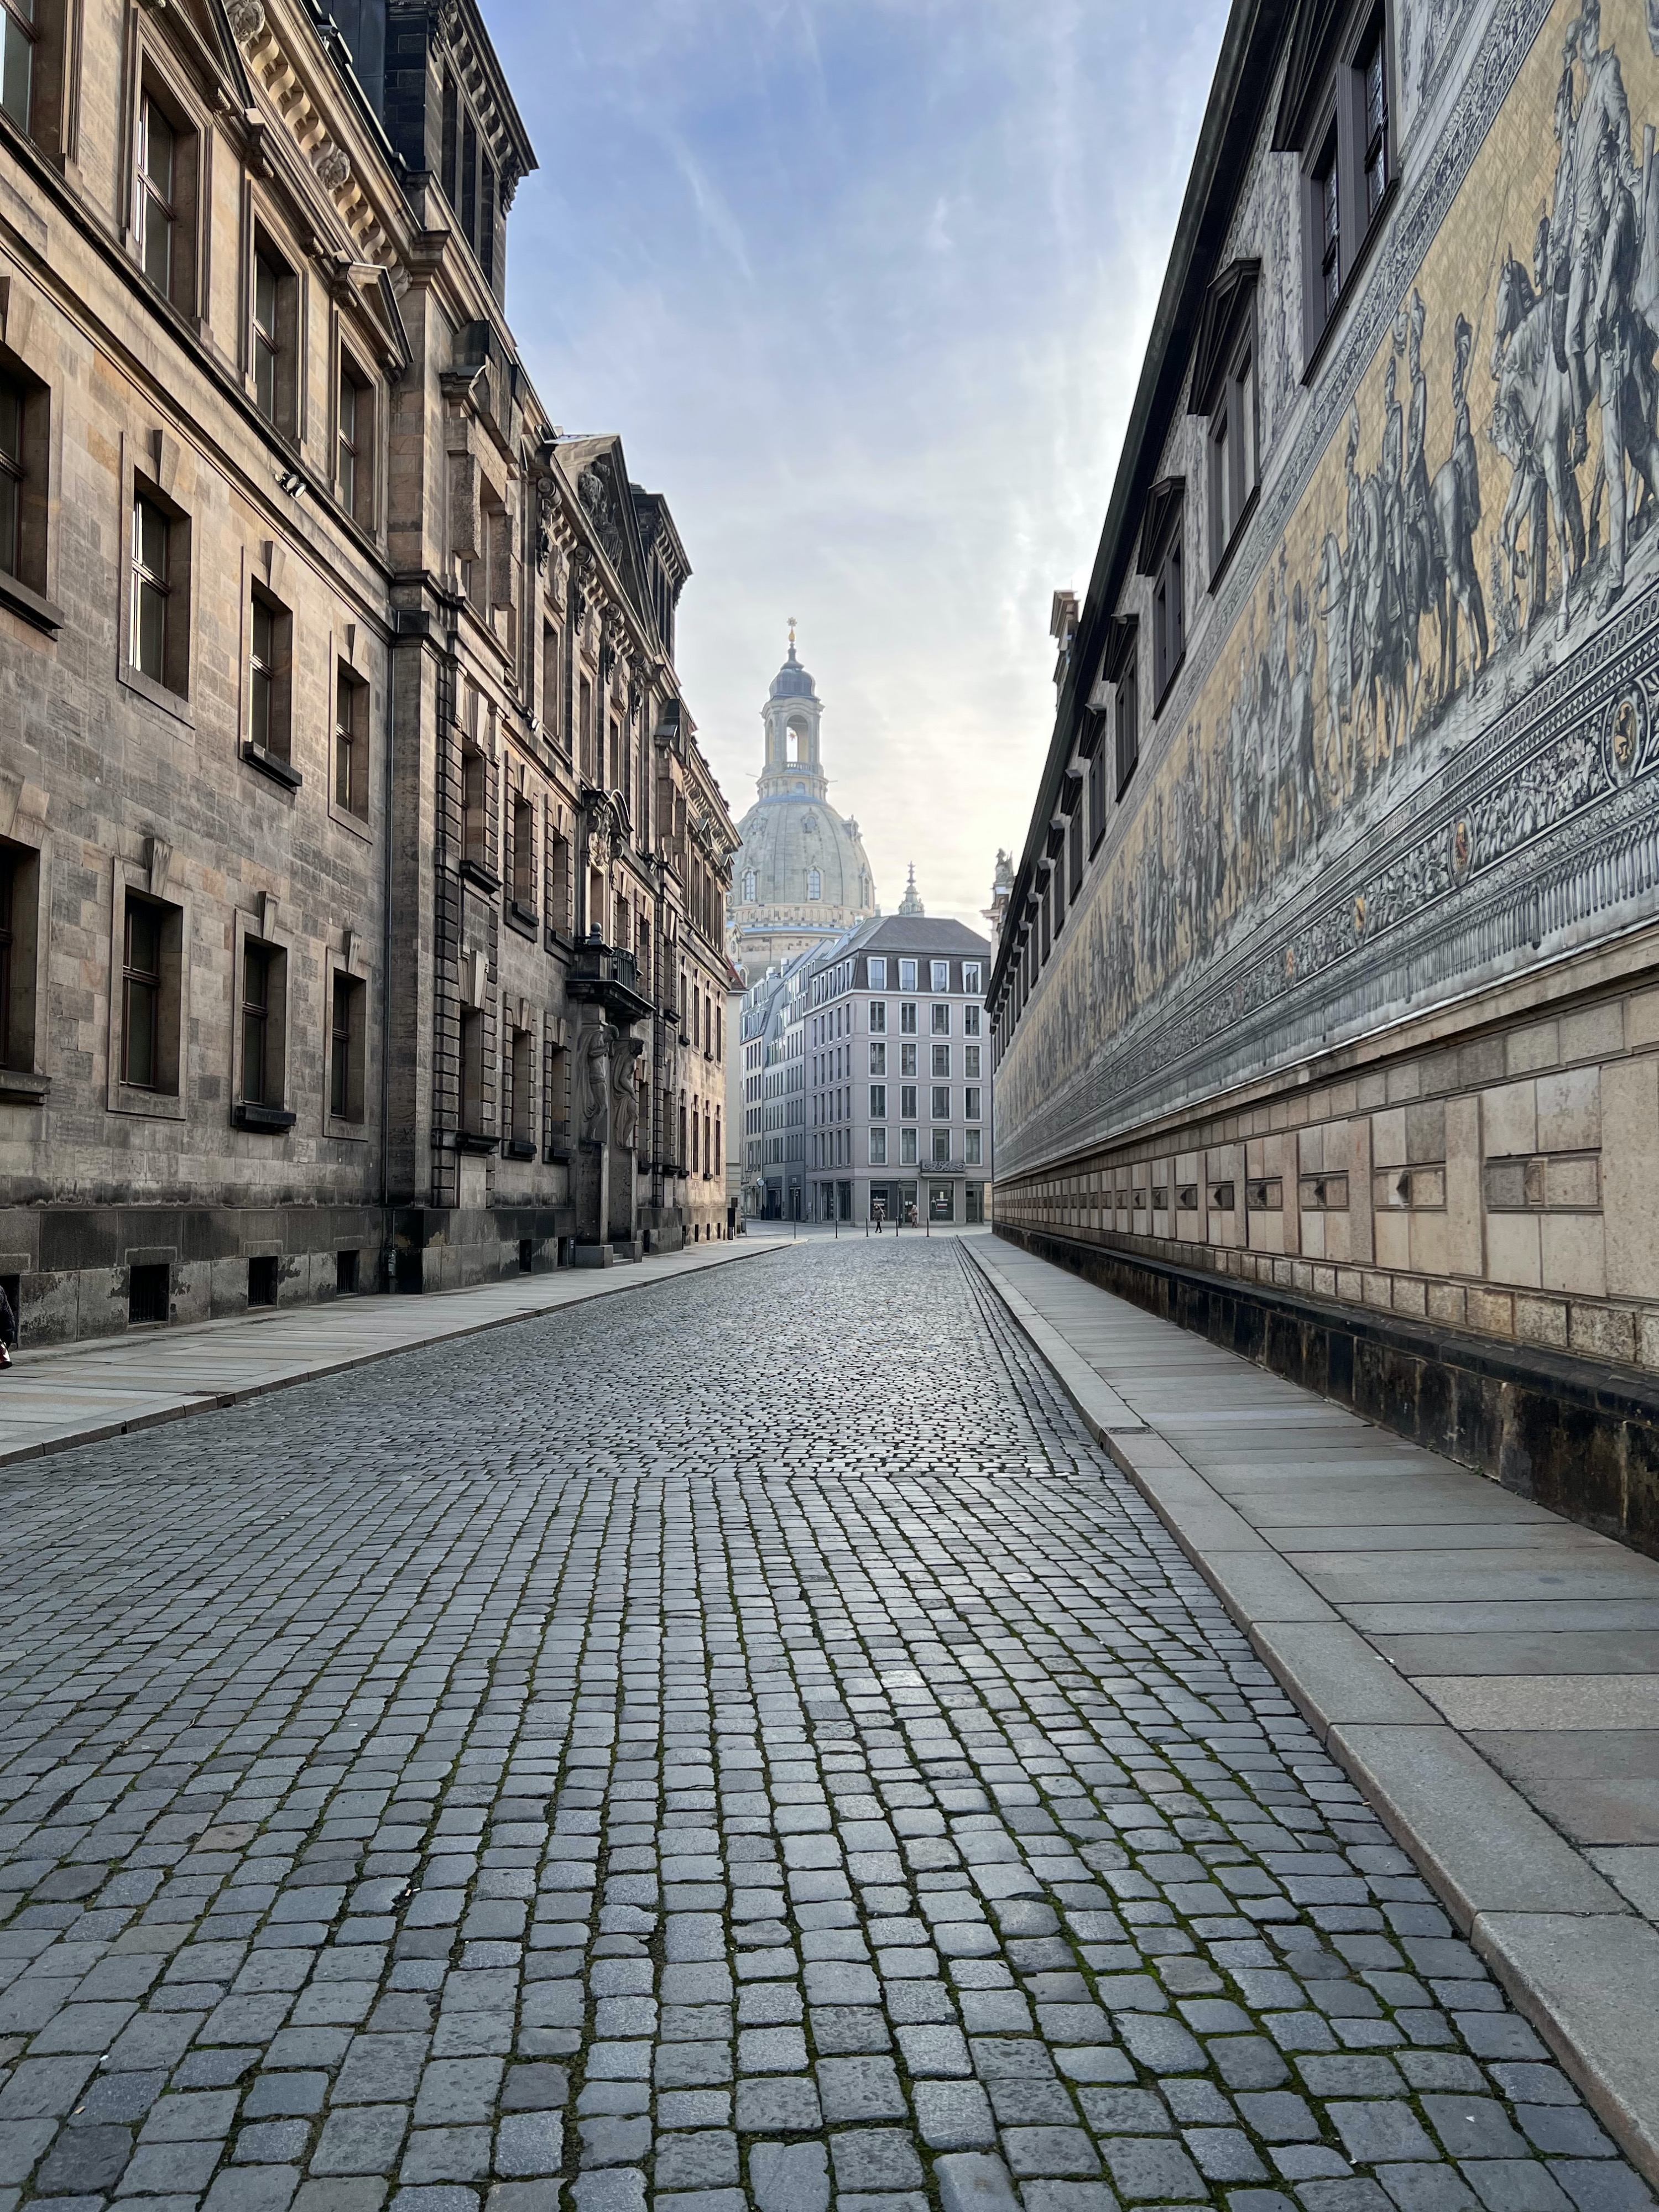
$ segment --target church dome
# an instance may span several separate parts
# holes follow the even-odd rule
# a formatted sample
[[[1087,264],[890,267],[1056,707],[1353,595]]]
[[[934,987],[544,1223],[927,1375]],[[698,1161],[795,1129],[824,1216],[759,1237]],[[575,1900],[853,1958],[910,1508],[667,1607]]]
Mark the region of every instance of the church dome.
[[[773,680],[762,714],[766,744],[757,799],[739,824],[740,846],[734,861],[728,921],[734,958],[752,975],[873,915],[877,909],[872,874],[855,820],[840,816],[830,802],[819,744],[823,707],[811,677],[798,660],[792,624],[787,657]]]
[[[740,848],[734,864],[733,895],[738,908],[759,906],[787,912],[790,919],[806,926],[844,927],[849,911],[861,915],[873,909],[873,878],[855,821],[840,817],[821,797],[779,793],[762,798],[739,823]]]

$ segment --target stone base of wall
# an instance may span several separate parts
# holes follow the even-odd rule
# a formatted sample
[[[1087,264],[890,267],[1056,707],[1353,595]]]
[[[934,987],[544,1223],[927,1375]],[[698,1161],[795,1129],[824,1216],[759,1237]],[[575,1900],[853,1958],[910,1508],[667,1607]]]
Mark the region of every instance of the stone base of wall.
[[[341,1252],[356,1252],[357,1290],[449,1291],[521,1273],[523,1243],[529,1243],[532,1273],[556,1267],[575,1224],[569,1209],[506,1206],[468,1212],[362,1206],[55,1206],[0,1209],[0,1274],[19,1309],[23,1343],[34,1346],[124,1334],[128,1328],[133,1267],[166,1266],[169,1322],[176,1325],[237,1316],[249,1310],[255,1261],[275,1261],[261,1285],[279,1307],[326,1303],[339,1294]]]
[[[1319,1298],[1163,1263],[1142,1255],[1002,1223],[995,1233],[1028,1251],[1417,1443],[1489,1475],[1515,1492],[1652,1556],[1659,1556],[1659,1385],[1651,1376],[1529,1347],[1523,1349]]]

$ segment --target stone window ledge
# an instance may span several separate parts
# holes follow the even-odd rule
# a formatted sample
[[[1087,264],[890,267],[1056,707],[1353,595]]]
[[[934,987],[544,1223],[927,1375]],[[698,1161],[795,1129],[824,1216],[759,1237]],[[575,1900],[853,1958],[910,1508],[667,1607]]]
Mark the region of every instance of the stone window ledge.
[[[63,611],[53,602],[9,574],[0,572],[0,603],[50,635],[55,636],[64,625],[65,619]]]
[[[25,1071],[0,1068],[0,1106],[8,1105],[31,1107],[42,1103],[50,1093],[52,1083],[51,1076]]]
[[[290,792],[297,791],[304,782],[302,774],[286,762],[250,740],[243,740],[240,750],[243,760],[276,783]]]
[[[188,1118],[188,1103],[182,1095],[161,1093],[127,1085],[118,1080],[112,1086],[109,1110],[141,1116],[183,1121]]]
[[[125,687],[175,720],[193,730],[195,724],[193,712],[188,699],[143,672],[124,659],[118,665],[118,681]]]

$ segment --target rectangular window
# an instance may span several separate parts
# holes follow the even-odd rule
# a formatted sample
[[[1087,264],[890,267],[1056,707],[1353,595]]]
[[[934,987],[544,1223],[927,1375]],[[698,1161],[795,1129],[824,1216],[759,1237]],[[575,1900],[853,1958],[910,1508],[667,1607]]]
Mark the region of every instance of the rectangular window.
[[[33,849],[0,842],[0,1066],[14,1070],[33,1071],[35,1059],[35,1011],[39,900],[39,856]]]
[[[1089,760],[1087,774],[1088,836],[1090,854],[1097,849],[1104,834],[1106,814],[1106,747],[1097,723],[1095,748]]]
[[[131,1088],[177,1096],[179,1086],[179,989],[182,915],[178,908],[131,893],[126,897],[124,930],[119,1079]]]
[[[279,368],[281,352],[279,296],[286,272],[270,252],[262,248],[254,256],[252,327],[253,374],[256,402],[262,414],[274,424],[277,419]]]
[[[1360,96],[1363,131],[1363,154],[1367,224],[1376,216],[1391,174],[1384,17],[1380,10],[1373,18],[1358,58],[1356,73]]]
[[[483,753],[470,747],[463,750],[461,760],[462,839],[462,864],[485,872],[488,866],[487,805],[487,767]]]
[[[521,793],[514,795],[512,805],[512,898],[514,905],[526,914],[533,913],[535,902],[534,805],[529,798]]]
[[[931,963],[931,989],[935,993],[948,993],[950,989],[950,965],[948,961],[935,961]]]
[[[884,1120],[887,1110],[885,1084],[872,1084],[869,1091],[869,1118],[874,1121]]]
[[[1182,517],[1177,510],[1167,544],[1158,562],[1152,586],[1152,611],[1156,702],[1160,705],[1184,657],[1184,575]]]
[[[195,307],[195,212],[198,146],[197,136],[167,109],[151,89],[146,87],[140,106],[134,211],[135,244],[144,274],[153,288],[184,313]]]
[[[461,216],[463,234],[476,252],[477,242],[477,147],[476,126],[470,110],[463,110],[461,146],[460,202],[458,210]]]
[[[951,1133],[947,1127],[936,1127],[932,1132],[932,1163],[936,1165],[948,1164],[951,1158]]]
[[[964,1164],[976,1166],[982,1164],[982,1131],[976,1127],[970,1127],[964,1133]]]
[[[915,1077],[918,1072],[918,1048],[916,1043],[901,1043],[900,1061],[900,1074],[905,1076]]]
[[[918,963],[914,959],[902,959],[898,961],[898,988],[901,992],[914,992],[917,989]]]
[[[934,1003],[930,1009],[930,1027],[933,1036],[949,1035],[951,1027],[951,1009],[948,1004]]]
[[[1229,365],[1211,424],[1210,461],[1212,567],[1218,567],[1228,551],[1257,483],[1257,433],[1253,328],[1241,339]]]
[[[514,1028],[511,1032],[507,1072],[510,1090],[509,1130],[514,1148],[527,1157],[534,1149],[532,1118],[533,1105],[532,1062],[533,1038],[531,1030]]]
[[[1116,784],[1117,795],[1121,797],[1138,763],[1139,740],[1139,708],[1136,649],[1130,646],[1115,680],[1114,708]]]
[[[969,1121],[978,1121],[981,1117],[981,1093],[980,1088],[970,1086],[965,1091],[964,1105],[964,1119]]]
[[[931,1073],[934,1079],[948,1079],[951,1073],[951,1046],[947,1043],[933,1043],[931,1052]]]
[[[1338,129],[1334,123],[1313,172],[1313,191],[1317,225],[1316,234],[1320,327],[1328,321],[1338,303],[1342,283],[1341,231],[1341,179]]]
[[[978,1080],[981,1072],[981,1048],[977,1045],[969,1045],[964,1048],[964,1077],[970,1080]]]
[[[171,518],[155,501],[141,493],[135,497],[132,514],[131,645],[131,661],[139,672],[158,683],[166,683],[169,657],[170,605],[172,598]]]
[[[343,352],[338,379],[337,432],[337,495],[347,514],[364,526],[372,526],[374,517],[374,407],[372,388],[367,378]]]
[[[459,106],[457,82],[453,74],[446,70],[443,83],[441,106],[441,180],[444,192],[452,210],[459,210]]]
[[[21,579],[25,498],[24,394],[20,386],[10,377],[0,377],[0,571]]]
[[[978,1006],[970,1006],[964,1009],[963,1022],[963,1035],[969,1036],[979,1036],[981,1032],[982,1009]]]
[[[914,1165],[918,1164],[918,1131],[914,1127],[905,1127],[900,1131],[900,1164],[903,1165]]]
[[[464,1133],[476,1136],[483,1134],[484,1093],[484,1017],[482,1009],[463,1009],[459,1022],[460,1127]]]
[[[365,1117],[365,1019],[366,986],[361,980],[337,970],[332,978],[331,1013],[330,1112],[335,1119],[355,1124],[362,1124]]]
[[[250,615],[250,742],[274,758],[288,763],[291,752],[291,616],[257,588],[253,592]]]
[[[884,991],[887,987],[887,959],[884,957],[872,956],[868,961],[868,988],[872,991]]]
[[[334,741],[334,802],[342,809],[366,820],[369,811],[368,774],[369,769],[368,720],[369,687],[343,662],[337,668]]]
[[[888,1162],[888,1131],[884,1127],[872,1127],[869,1132],[869,1163],[873,1166],[885,1166]]]
[[[142,103],[139,142],[138,228],[143,264],[147,278],[165,297],[173,297],[174,258],[176,140],[172,124],[148,94]]]
[[[553,929],[566,935],[570,932],[571,848],[569,841],[561,834],[550,831],[550,859],[547,923]]]
[[[964,962],[962,971],[962,988],[964,994],[971,997],[978,997],[981,989],[981,967],[979,962]]]
[[[914,1085],[902,1085],[900,1091],[900,1119],[911,1121],[917,1118],[917,1104],[918,1094],[917,1086]]]
[[[872,1001],[869,1006],[869,1030],[872,1035],[885,1033],[887,1027],[887,1007],[884,1001]]]
[[[594,724],[592,689],[589,678],[583,675],[580,682],[580,769],[583,777],[590,785],[598,780],[594,753]]]
[[[562,706],[560,633],[555,623],[543,621],[540,718],[544,733],[555,738],[561,735],[561,711]]]
[[[931,1118],[936,1121],[949,1121],[951,1113],[951,1097],[948,1086],[935,1085],[931,1087]]]
[[[280,1109],[283,1097],[283,1004],[285,959],[281,949],[249,938],[244,939],[242,987],[242,1099],[247,1104]]]
[[[35,46],[38,35],[34,0],[3,0],[0,11],[0,104],[22,132],[29,133],[32,125]]]
[[[915,1002],[902,1002],[900,1008],[900,1030],[902,1035],[915,1035],[918,1033],[918,1007]]]
[[[50,394],[48,387],[20,368],[0,370],[0,569],[34,592],[44,595],[46,586]]]
[[[869,1072],[873,1075],[885,1076],[887,1070],[887,1047],[884,1040],[871,1042],[869,1048]]]

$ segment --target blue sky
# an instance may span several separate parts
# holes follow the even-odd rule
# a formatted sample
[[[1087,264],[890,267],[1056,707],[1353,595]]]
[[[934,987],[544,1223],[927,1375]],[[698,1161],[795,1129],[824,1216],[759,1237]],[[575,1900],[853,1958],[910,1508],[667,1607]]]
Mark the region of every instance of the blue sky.
[[[668,497],[695,570],[682,602],[678,659],[694,719],[736,815],[752,803],[762,700],[797,615],[800,652],[827,702],[823,745],[835,804],[860,819],[884,908],[896,906],[912,860],[928,910],[975,919],[988,900],[995,848],[1021,845],[1053,717],[1050,593],[1086,581],[1225,15],[1218,0],[1166,0],[1156,9],[985,0],[486,0],[486,13],[543,166],[520,189],[510,225],[509,308],[532,374],[555,418],[570,431],[620,430],[633,477]]]

